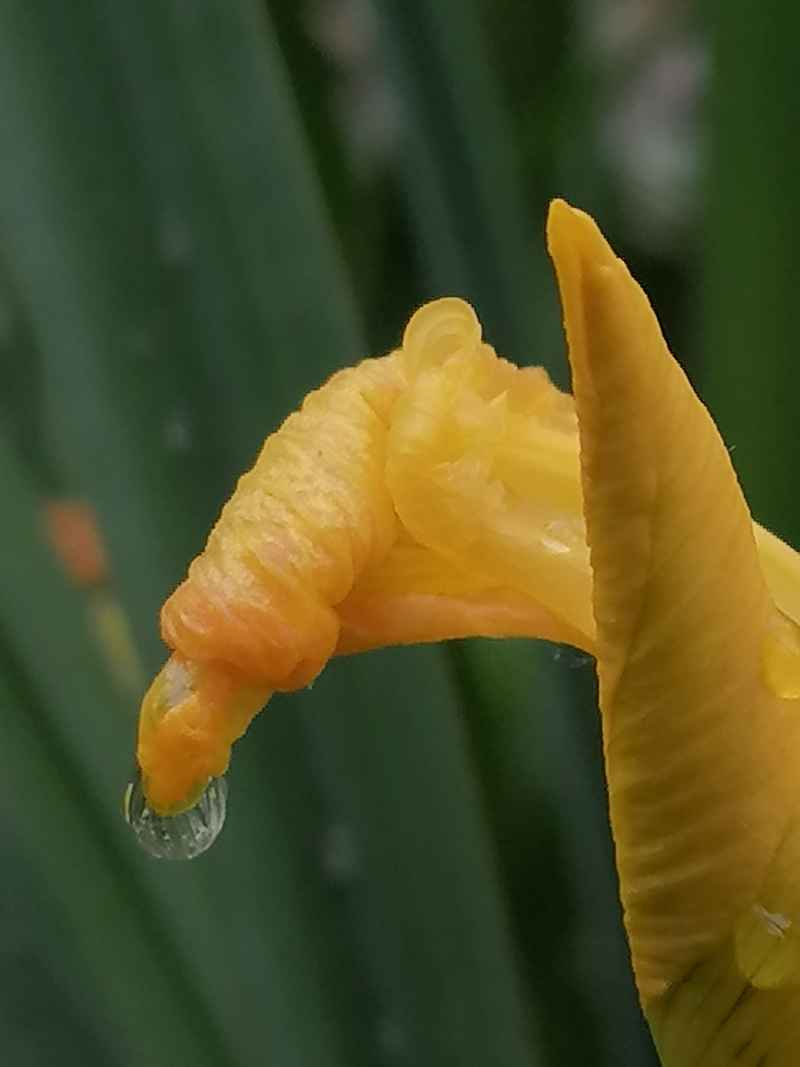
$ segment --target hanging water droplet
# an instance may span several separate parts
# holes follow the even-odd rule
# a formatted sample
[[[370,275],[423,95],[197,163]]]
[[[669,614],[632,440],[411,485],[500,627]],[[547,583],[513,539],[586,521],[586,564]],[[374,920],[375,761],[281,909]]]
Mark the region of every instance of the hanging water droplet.
[[[141,777],[138,773],[127,787],[124,800],[124,815],[142,848],[155,858],[175,860],[192,859],[207,850],[215,841],[224,826],[226,812],[227,784],[224,777],[212,778],[198,801],[192,808],[172,816],[159,815],[148,806],[142,785]]]

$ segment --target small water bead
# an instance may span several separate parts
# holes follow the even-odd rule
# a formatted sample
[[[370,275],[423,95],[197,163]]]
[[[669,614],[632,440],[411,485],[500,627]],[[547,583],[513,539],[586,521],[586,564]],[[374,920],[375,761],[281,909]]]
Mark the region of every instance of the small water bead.
[[[578,670],[586,668],[594,664],[595,660],[591,654],[575,647],[564,644],[557,644],[552,646],[552,657],[554,661],[559,663],[571,670]]]
[[[149,807],[142,787],[141,776],[137,775],[127,786],[124,801],[124,815],[141,847],[152,856],[159,859],[180,860],[192,859],[206,851],[216,840],[223,827],[226,815],[227,785],[224,777],[212,778],[198,801],[192,808],[173,816],[159,815]]]
[[[585,548],[586,542],[585,530],[581,522],[559,519],[546,522],[540,539],[542,546],[550,553],[556,555],[565,555]]]
[[[796,924],[791,917],[783,912],[769,909],[760,903],[756,903],[738,918],[734,928],[734,935],[737,960],[740,971],[756,989],[777,989],[789,983],[797,983],[800,960],[800,938]]]

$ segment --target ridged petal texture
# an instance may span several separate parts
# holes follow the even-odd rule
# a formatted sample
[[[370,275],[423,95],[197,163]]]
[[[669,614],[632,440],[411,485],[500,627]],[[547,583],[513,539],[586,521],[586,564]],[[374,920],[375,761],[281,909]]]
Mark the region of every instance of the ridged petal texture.
[[[557,390],[540,368],[517,368],[495,355],[470,305],[451,297],[432,302],[412,316],[398,351],[337,373],[268,439],[253,469],[244,475],[185,581],[162,609],[162,633],[173,653],[143,701],[137,752],[146,802],[159,816],[183,811],[227,765],[231,746],[274,690],[304,687],[332,656],[387,645],[478,635],[525,635],[569,642],[596,654],[611,817],[627,931],[640,995],[666,1067],[786,1067],[800,1063],[800,859],[795,777],[800,745],[800,561],[792,549],[752,522],[724,443],[664,341],[648,300],[588,216],[557,200],[551,210],[547,234],[562,296],[575,399]]]
[[[137,753],[147,800],[155,812],[171,815],[192,805],[210,777],[225,772],[231,745],[272,692],[309,685],[333,653],[350,653],[380,646],[479,635],[529,635],[571,642],[592,651],[591,580],[582,514],[576,420],[572,398],[556,389],[541,368],[517,369],[482,341],[480,324],[469,304],[447,297],[422,307],[411,319],[399,351],[339,372],[268,438],[253,469],[243,476],[186,580],[165,603],[161,632],[174,653],[143,700]]]
[[[795,926],[800,920],[800,856],[797,833],[798,680],[797,627],[774,604],[763,574],[749,513],[718,430],[667,348],[647,299],[589,217],[557,201],[551,209],[548,236],[561,290],[579,424],[585,514],[591,555],[597,658],[609,800],[625,918],[639,990],[666,1065],[787,1064],[800,1063],[800,963]],[[773,583],[782,562],[797,580],[796,556],[760,532]]]

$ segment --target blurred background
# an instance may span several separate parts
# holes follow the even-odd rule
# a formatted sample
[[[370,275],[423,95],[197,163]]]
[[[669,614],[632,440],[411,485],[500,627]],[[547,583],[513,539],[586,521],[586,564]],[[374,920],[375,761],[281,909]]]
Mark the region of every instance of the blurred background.
[[[636,1003],[621,926],[606,814],[592,663],[571,650],[523,642],[475,642],[380,653],[333,663],[310,692],[275,699],[234,754],[227,828],[211,852],[190,864],[157,863],[139,851],[121,816],[121,796],[132,766],[136,710],[145,681],[163,660],[156,615],[265,435],[335,368],[394,346],[412,309],[433,295],[460,294],[476,304],[490,341],[513,361],[541,363],[567,385],[559,311],[542,235],[547,201],[558,194],[591,211],[652,296],[670,342],[722,427],[757,518],[799,543],[796,359],[800,152],[795,48],[800,12],[789,0],[694,4],[677,0],[96,0],[1,0],[0,7],[0,890],[0,1058],[11,1067],[101,1064],[110,1067],[556,1067],[654,1067],[654,1055]]]

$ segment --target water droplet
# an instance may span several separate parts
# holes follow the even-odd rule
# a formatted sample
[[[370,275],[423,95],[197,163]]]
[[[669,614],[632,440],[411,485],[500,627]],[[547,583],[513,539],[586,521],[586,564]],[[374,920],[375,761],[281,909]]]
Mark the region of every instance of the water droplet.
[[[546,523],[541,538],[541,544],[549,552],[555,555],[563,555],[572,552],[586,542],[582,529],[574,522],[563,520],[553,520]]]
[[[226,814],[227,784],[224,777],[212,778],[198,801],[192,808],[173,816],[160,816],[149,807],[142,786],[141,777],[138,773],[127,787],[124,800],[124,815],[142,848],[155,858],[175,860],[192,859],[204,852],[214,843],[223,827]]]
[[[735,938],[737,961],[741,972],[756,988],[765,989],[778,988],[796,979],[800,957],[800,937],[794,921],[784,912],[770,909],[757,902],[739,918],[735,926]]]
[[[784,699],[800,700],[800,626],[782,614],[777,616],[775,621],[764,640],[763,653],[764,674],[768,685],[775,695]]]
[[[591,654],[572,646],[562,644],[553,646],[552,657],[554,661],[561,663],[569,669],[576,670],[585,668],[593,664],[594,658]]]

